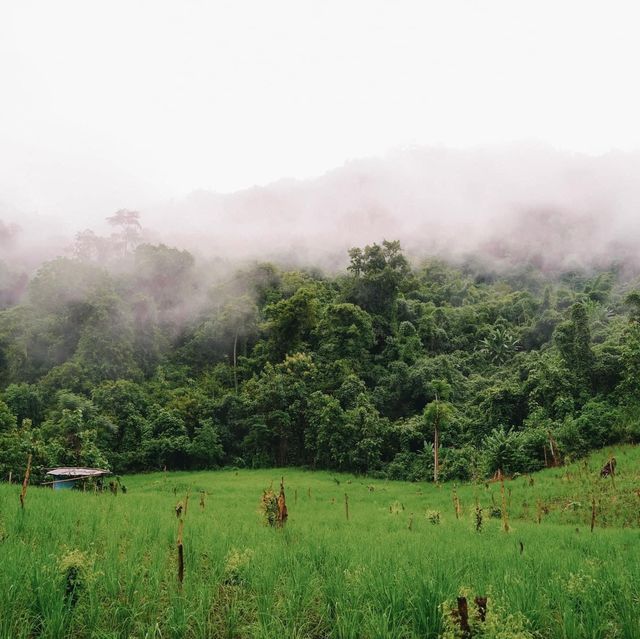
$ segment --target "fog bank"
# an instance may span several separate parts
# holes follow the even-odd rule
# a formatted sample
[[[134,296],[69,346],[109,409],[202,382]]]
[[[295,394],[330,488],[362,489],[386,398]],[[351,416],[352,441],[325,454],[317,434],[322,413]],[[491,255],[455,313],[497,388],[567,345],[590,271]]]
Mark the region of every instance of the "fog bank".
[[[432,254],[455,259],[471,254],[509,265],[529,261],[546,270],[621,260],[637,266],[640,243],[637,213],[640,209],[640,154],[612,153],[597,157],[556,151],[544,146],[521,145],[499,148],[462,151],[439,148],[400,149],[383,157],[353,160],[314,179],[281,181],[228,194],[200,191],[170,200],[159,200],[140,209],[145,240],[187,248],[202,257],[228,260],[265,259],[331,268],[345,265],[347,248],[385,239],[400,239],[408,253],[416,258]],[[89,228],[99,233],[109,233],[102,213],[94,212],[61,218],[14,210],[6,202],[0,209],[0,252],[3,257],[31,264],[69,250],[74,232]],[[134,208],[135,204],[122,199],[121,208]]]

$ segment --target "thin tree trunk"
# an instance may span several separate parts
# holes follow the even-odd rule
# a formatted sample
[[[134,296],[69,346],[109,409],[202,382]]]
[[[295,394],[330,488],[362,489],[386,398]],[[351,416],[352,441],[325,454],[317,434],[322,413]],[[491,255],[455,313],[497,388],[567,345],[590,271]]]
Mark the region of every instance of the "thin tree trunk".
[[[236,395],[238,392],[237,368],[237,342],[239,329],[236,328],[234,340],[233,351],[233,361],[234,381]]]
[[[436,392],[436,414],[434,422],[434,483],[438,483],[439,467],[439,434],[438,430],[439,422],[439,402],[438,395]]]
[[[438,483],[439,461],[438,452],[439,444],[439,440],[438,425],[436,420],[434,435],[434,483]]]

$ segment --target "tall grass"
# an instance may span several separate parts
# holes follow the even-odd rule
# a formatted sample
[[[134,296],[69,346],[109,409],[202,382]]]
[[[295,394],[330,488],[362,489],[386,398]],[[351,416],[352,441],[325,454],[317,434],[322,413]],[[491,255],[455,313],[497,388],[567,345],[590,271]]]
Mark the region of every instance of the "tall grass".
[[[441,637],[450,611],[446,606],[462,593],[489,597],[488,610],[500,610],[502,627],[508,629],[509,615],[522,614],[531,636],[556,639],[617,637],[635,639],[640,636],[637,612],[640,595],[640,536],[639,525],[640,451],[634,448],[615,449],[618,464],[615,484],[598,474],[610,451],[603,451],[585,463],[543,471],[531,483],[527,476],[504,481],[510,491],[509,532],[504,532],[502,519],[488,516],[494,503],[506,503],[499,483],[455,486],[455,496],[467,508],[451,509],[451,488],[349,477],[349,519],[345,517],[344,494],[333,474],[287,469],[155,474],[126,477],[127,495],[93,494],[31,487],[24,511],[19,507],[19,485],[0,484],[0,639],[250,638],[275,639],[419,639]],[[308,495],[289,504],[287,526],[282,528],[264,526],[258,509],[262,489],[284,476],[290,494]],[[207,492],[207,508],[192,508],[183,532],[184,578],[181,589],[177,577],[175,493]],[[64,558],[77,551],[83,578],[74,597],[65,596]],[[597,526],[590,534],[592,495],[598,502]],[[476,532],[476,500],[484,515],[480,531]],[[427,510],[441,513],[437,526],[423,515]],[[537,524],[537,509],[524,506],[539,503],[546,511]],[[405,509],[389,508],[399,502]]]

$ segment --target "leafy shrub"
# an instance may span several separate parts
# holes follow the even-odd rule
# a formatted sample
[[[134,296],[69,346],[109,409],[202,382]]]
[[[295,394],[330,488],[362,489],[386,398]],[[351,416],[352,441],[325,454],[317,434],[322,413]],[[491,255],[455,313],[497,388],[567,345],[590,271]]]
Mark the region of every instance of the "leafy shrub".
[[[526,469],[527,463],[523,446],[524,442],[521,433],[510,430],[506,432],[504,428],[494,429],[485,439],[483,444],[484,464],[486,473],[491,475],[500,470],[505,474],[510,475],[516,472],[521,472]]]
[[[441,449],[441,459],[442,459],[439,476],[442,481],[458,480],[465,481],[472,479],[474,474],[474,470],[478,468],[479,458],[478,451],[468,445],[461,448],[451,448]]]

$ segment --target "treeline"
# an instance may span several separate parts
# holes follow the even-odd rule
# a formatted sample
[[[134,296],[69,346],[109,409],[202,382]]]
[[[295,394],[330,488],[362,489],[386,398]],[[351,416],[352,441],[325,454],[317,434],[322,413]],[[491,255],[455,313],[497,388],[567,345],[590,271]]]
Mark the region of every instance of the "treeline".
[[[439,430],[441,479],[532,471],[551,463],[554,456],[575,457],[606,444],[640,439],[640,295],[634,292],[635,282],[615,268],[597,272],[583,270],[547,275],[530,266],[500,274],[477,261],[455,266],[433,259],[411,266],[397,241],[351,249],[349,269],[335,276],[259,263],[221,279],[212,277],[213,265],[199,264],[190,253],[161,245],[138,244],[136,219],[128,215],[115,236],[117,260],[103,261],[89,243],[105,247],[105,240],[80,233],[76,256],[45,263],[29,282],[21,302],[0,292],[5,308],[0,313],[0,476],[21,475],[29,452],[36,472],[58,465],[108,466],[116,472],[246,466],[292,465],[376,474],[398,479],[427,480],[434,476],[434,428]],[[0,269],[11,286],[21,279],[6,264]]]

